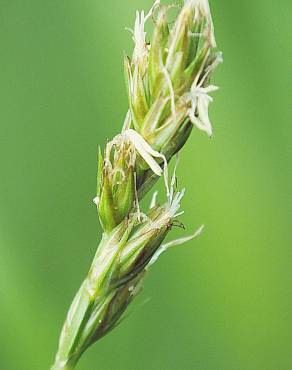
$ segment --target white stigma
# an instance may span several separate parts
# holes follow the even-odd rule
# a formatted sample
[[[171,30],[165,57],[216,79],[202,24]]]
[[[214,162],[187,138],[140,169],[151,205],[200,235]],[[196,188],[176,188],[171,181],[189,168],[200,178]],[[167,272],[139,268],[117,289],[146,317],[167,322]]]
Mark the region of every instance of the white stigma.
[[[153,14],[154,11],[160,3],[160,0],[156,0],[146,16],[144,10],[140,11],[142,12],[137,11],[136,14],[136,18],[133,33],[133,38],[135,45],[134,51],[133,54],[133,60],[134,62],[138,62],[148,55],[148,49],[146,41],[146,37],[145,26],[146,23]]]
[[[208,109],[209,103],[213,101],[212,97],[208,93],[218,90],[218,86],[211,85],[207,87],[200,87],[193,85],[189,97],[191,103],[191,107],[189,110],[189,117],[191,121],[196,127],[205,132],[210,136],[212,136],[212,126],[209,118]]]

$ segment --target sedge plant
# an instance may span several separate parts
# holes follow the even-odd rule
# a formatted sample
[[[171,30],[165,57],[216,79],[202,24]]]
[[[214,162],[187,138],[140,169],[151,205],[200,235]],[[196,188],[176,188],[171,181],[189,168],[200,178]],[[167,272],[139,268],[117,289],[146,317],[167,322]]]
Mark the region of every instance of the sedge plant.
[[[168,176],[168,165],[171,160],[183,147],[195,127],[211,136],[212,128],[208,114],[208,107],[212,99],[209,94],[218,88],[210,83],[211,76],[218,64],[222,62],[222,54],[217,51],[212,18],[207,0],[186,0],[179,8],[175,22],[169,21],[169,11],[173,6],[162,5],[156,0],[149,13],[137,12],[133,31],[134,49],[131,57],[125,56],[124,60],[129,106],[121,133],[105,144],[105,149],[99,151],[97,190],[94,200],[103,232],[102,238],[88,273],[72,303],[61,333],[58,350],[52,370],[65,370],[73,369],[86,349],[115,328],[125,310],[140,291],[146,274],[162,252],[171,246],[180,244],[193,238],[200,233],[202,227],[192,235],[166,243],[163,242],[173,226],[179,222],[180,210],[180,202],[184,194],[184,190],[178,191],[176,187],[176,175]],[[165,204],[159,205],[156,199],[157,192],[153,192],[153,197],[149,210],[145,213],[140,208],[140,201],[148,193],[153,191],[153,186],[161,176],[165,185]],[[145,24],[152,19],[154,26],[150,39],[146,39]]]

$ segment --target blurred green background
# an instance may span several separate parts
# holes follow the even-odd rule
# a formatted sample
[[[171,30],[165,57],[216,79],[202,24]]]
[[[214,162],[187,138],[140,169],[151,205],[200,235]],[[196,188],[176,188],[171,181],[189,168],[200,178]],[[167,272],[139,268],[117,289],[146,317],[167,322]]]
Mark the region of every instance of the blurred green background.
[[[212,6],[218,44],[223,51],[225,62],[219,69],[214,80],[221,88],[214,96],[211,113],[215,134],[211,141],[203,132],[195,131],[180,157],[179,184],[188,188],[183,204],[185,212],[183,220],[188,233],[203,223],[207,225],[201,237],[164,255],[149,274],[143,293],[129,310],[130,315],[117,329],[89,350],[80,361],[79,370],[292,370],[292,332],[291,153],[291,53],[291,1],[247,1],[212,0]],[[69,303],[88,269],[100,236],[95,207],[92,203],[95,189],[97,147],[120,130],[127,106],[123,75],[123,51],[132,52],[131,36],[124,28],[133,24],[135,9],[150,8],[151,0],[106,1],[94,0],[0,0],[0,166],[1,170],[0,193],[0,370],[47,370],[53,361],[59,334]],[[183,230],[174,230],[173,236],[183,235]]]

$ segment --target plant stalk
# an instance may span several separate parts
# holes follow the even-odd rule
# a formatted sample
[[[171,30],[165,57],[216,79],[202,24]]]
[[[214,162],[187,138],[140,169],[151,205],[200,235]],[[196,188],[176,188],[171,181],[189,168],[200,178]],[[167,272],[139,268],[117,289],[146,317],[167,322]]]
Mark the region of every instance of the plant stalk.
[[[64,324],[60,338],[59,347],[56,356],[55,362],[51,370],[70,370],[74,369],[81,355],[86,348],[86,343],[82,343],[82,333],[89,319],[92,315],[94,310],[96,297],[100,294],[102,297],[103,283],[103,279],[98,279],[93,284],[92,276],[92,272],[99,269],[100,258],[102,247],[106,245],[107,238],[104,236],[101,241],[88,274],[81,286],[74,299],[69,310],[66,320]],[[103,274],[101,270],[99,274]],[[101,303],[104,300],[100,299]],[[106,269],[109,266],[105,266]]]

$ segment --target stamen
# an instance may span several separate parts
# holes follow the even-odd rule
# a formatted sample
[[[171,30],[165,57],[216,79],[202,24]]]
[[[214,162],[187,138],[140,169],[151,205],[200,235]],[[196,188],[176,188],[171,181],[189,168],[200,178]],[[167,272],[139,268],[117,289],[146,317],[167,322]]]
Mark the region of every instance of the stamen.
[[[123,135],[125,135],[132,144],[133,144],[137,151],[149,166],[154,173],[158,176],[161,176],[164,172],[164,179],[167,192],[167,196],[169,195],[168,176],[168,166],[167,161],[165,156],[157,151],[155,151],[139,133],[132,129],[127,129],[129,130],[124,131]],[[163,170],[159,165],[154,158],[160,158],[164,161],[164,166]]]
[[[199,229],[194,232],[194,234],[190,235],[190,236],[177,239],[161,245],[159,248],[153,256],[149,263],[150,266],[155,263],[162,253],[166,251],[168,249],[174,246],[180,245],[185,243],[195,238],[201,234],[204,227],[204,225],[202,225]]]

